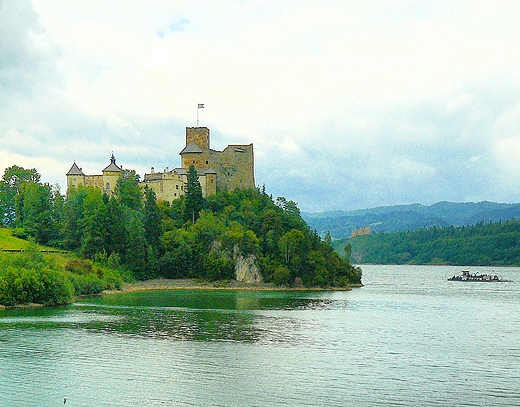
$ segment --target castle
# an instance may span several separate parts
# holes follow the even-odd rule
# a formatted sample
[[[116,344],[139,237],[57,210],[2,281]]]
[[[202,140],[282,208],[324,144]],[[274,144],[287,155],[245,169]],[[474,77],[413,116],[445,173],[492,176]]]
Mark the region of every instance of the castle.
[[[140,184],[142,187],[147,186],[154,191],[158,200],[172,201],[181,197],[185,192],[188,170],[193,165],[196,169],[204,198],[221,190],[233,190],[239,188],[255,187],[253,145],[228,145],[222,152],[210,149],[210,130],[206,127],[186,127],[186,147],[180,152],[181,158],[181,168],[166,169],[162,172],[156,172],[152,166],[150,174],[145,174]],[[67,188],[76,188],[80,186],[93,186],[101,189],[108,194],[112,193],[123,169],[116,164],[116,159],[112,153],[110,164],[102,170],[102,175],[85,175],[82,170],[75,162],[67,173]]]

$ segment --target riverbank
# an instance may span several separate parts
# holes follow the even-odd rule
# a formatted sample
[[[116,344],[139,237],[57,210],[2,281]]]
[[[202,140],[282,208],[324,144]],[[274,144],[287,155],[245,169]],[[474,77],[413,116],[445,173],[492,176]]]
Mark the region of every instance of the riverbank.
[[[104,291],[104,293],[111,294],[122,292],[130,292],[154,290],[221,290],[225,289],[234,290],[295,291],[325,291],[329,290],[344,291],[350,291],[354,286],[343,287],[327,288],[315,287],[311,288],[305,287],[287,287],[275,286],[272,284],[250,284],[234,280],[228,280],[212,282],[199,279],[153,279],[151,280],[130,282],[124,283],[121,290],[117,291],[116,290]]]

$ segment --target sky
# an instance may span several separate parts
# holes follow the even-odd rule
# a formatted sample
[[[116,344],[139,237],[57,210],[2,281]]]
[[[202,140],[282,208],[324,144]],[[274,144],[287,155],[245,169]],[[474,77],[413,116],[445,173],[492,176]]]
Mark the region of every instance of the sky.
[[[185,145],[185,128],[199,124],[210,128],[212,149],[222,150],[229,144],[254,144],[256,185],[265,186],[268,193],[295,201],[303,212],[347,210],[411,203],[430,205],[439,201],[464,202],[520,202],[520,2],[503,0],[380,0],[260,1],[250,0],[192,1],[88,0],[0,0],[0,171],[13,165],[37,169],[45,183],[58,184],[65,193],[67,172],[75,161],[86,174],[100,174],[114,152],[119,164],[140,174],[181,166],[179,153]]]

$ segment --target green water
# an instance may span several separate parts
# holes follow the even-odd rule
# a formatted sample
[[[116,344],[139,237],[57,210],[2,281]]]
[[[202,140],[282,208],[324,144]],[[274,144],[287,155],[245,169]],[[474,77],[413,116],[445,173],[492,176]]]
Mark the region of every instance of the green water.
[[[179,290],[130,293],[88,298],[66,307],[10,310],[0,311],[0,406],[59,406],[67,396],[66,406],[414,406],[517,406],[520,395],[520,269],[504,269],[501,273],[514,283],[467,285],[445,281],[456,269],[439,267],[365,266],[364,272],[365,287],[348,292],[279,292]]]

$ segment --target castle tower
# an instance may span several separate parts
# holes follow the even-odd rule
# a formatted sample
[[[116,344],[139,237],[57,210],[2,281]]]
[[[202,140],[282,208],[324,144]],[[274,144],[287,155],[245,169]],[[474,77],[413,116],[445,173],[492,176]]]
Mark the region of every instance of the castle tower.
[[[206,127],[186,127],[186,146],[192,142],[201,148],[210,148],[210,130]]]
[[[181,167],[187,169],[193,165],[197,170],[208,169],[211,167],[210,147],[210,133],[208,128],[204,127],[186,127],[186,147],[180,152],[181,158]]]
[[[85,175],[82,170],[82,169],[78,167],[76,163],[74,162],[72,166],[66,175],[67,179],[67,187],[68,189],[73,188],[78,188],[81,184],[81,186],[85,186]]]
[[[115,158],[113,152],[110,160],[111,160],[110,164],[106,168],[102,170],[103,188],[104,192],[108,194],[112,193],[116,185],[118,179],[122,171],[121,167],[117,166]]]

